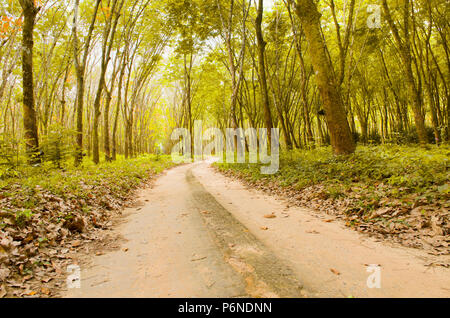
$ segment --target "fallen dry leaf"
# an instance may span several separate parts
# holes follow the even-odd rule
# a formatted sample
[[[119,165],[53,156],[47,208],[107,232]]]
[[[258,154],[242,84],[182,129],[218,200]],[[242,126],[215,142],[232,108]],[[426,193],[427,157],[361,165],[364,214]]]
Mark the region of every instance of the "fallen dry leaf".
[[[434,267],[432,266],[436,267],[440,266],[446,268],[450,268],[450,264],[448,263],[430,263],[423,266],[428,267]]]
[[[339,276],[340,274],[341,276],[341,273],[335,269],[334,270],[333,268],[329,270],[334,274]]]
[[[4,281],[9,276],[11,272],[9,269],[5,268],[4,269],[0,268],[0,281]]]
[[[191,262],[194,262],[204,260],[208,257],[204,256],[201,256],[199,257],[194,257],[192,260],[191,258]]]
[[[264,218],[269,219],[277,218],[275,217],[277,216],[273,213],[271,214],[265,215]]]
[[[32,275],[28,275],[24,277],[23,276],[22,282],[25,282],[33,278],[33,276]]]
[[[383,265],[379,264],[364,264],[364,266],[368,267],[375,266],[380,267]]]
[[[318,184],[307,187],[300,190],[294,187],[280,187],[280,183],[264,180],[250,180],[238,170],[222,170],[216,168],[216,171],[230,178],[242,181],[249,188],[259,190],[277,196],[286,201],[289,206],[310,208],[324,213],[323,222],[330,223],[340,221],[345,222],[346,226],[365,234],[376,237],[379,241],[390,241],[398,242],[407,247],[425,250],[431,255],[440,256],[449,254],[450,242],[436,237],[448,237],[450,230],[448,215],[448,204],[440,199],[431,203],[416,194],[407,197],[404,201],[390,197],[391,186],[380,183],[375,183],[377,193],[386,196],[378,202],[363,199],[373,192],[368,185],[354,185],[344,196],[337,199],[329,200],[324,184]],[[377,208],[372,214],[363,213],[360,206],[362,202]],[[285,214],[281,211],[280,218],[284,218]],[[433,241],[428,242],[431,236]],[[401,193],[405,191],[399,189]]]
[[[269,228],[264,226],[260,228],[262,229],[261,230],[267,231]]]
[[[4,298],[7,294],[6,287],[3,285],[1,285],[0,288],[0,298]]]
[[[45,294],[46,295],[50,295],[51,292],[49,288],[45,287],[42,287],[41,289],[41,293]]]

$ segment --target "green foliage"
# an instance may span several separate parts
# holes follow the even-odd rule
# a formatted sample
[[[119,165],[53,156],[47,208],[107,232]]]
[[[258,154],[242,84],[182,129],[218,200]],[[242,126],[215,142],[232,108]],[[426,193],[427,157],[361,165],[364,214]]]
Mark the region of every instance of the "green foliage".
[[[0,179],[8,178],[13,177],[17,177],[18,175],[17,167],[22,164],[21,156],[20,151],[20,143],[17,139],[6,133],[2,133],[0,136]]]
[[[33,215],[33,213],[30,209],[26,209],[24,210],[16,211],[15,220],[16,225],[20,227],[25,225],[26,223],[30,221]]]
[[[21,163],[20,158],[20,144],[18,140],[10,135],[3,132],[0,136],[0,165],[5,166],[9,168],[16,168]]]
[[[299,190],[315,185],[324,185],[330,197],[339,198],[344,194],[346,188],[355,192],[368,192],[376,196],[376,187],[387,187],[392,197],[403,198],[413,194],[418,197],[429,197],[434,200],[444,200],[448,196],[450,147],[446,146],[437,147],[427,150],[418,147],[386,145],[388,146],[377,146],[359,147],[355,154],[341,158],[333,156],[330,148],[320,148],[308,151],[294,151],[282,153],[280,159],[280,170],[276,175],[270,176],[261,175],[259,165],[221,164],[218,169],[236,171],[248,180],[252,181],[264,179],[276,182],[282,186],[294,187]]]
[[[39,195],[46,192],[64,199],[79,200],[91,200],[96,192],[100,198],[104,195],[109,194],[116,198],[122,198],[131,190],[138,186],[151,175],[159,173],[174,165],[170,156],[154,155],[147,155],[131,160],[120,158],[114,162],[101,164],[97,166],[90,163],[85,165],[82,169],[74,167],[67,163],[64,170],[55,169],[50,165],[45,164],[40,167],[23,166],[19,168],[20,177],[12,177],[0,181],[0,190],[4,197],[9,197],[14,207],[26,211],[39,207],[40,203]],[[80,212],[89,213],[89,207],[80,205]],[[22,212],[18,212],[23,220]]]
[[[389,139],[389,142],[401,145],[404,144],[417,144],[419,140],[417,132],[415,126],[413,126],[410,131],[406,131],[397,133],[393,133],[393,134],[390,141]],[[433,129],[431,127],[427,127],[426,129],[427,135],[427,141],[431,144],[435,144],[436,142]],[[441,136],[445,138],[445,131],[444,128],[441,132]]]
[[[75,152],[75,147],[73,144],[74,137],[76,136],[76,132],[74,131],[58,125],[54,125],[49,128],[47,135],[43,136],[41,144],[41,148],[43,152],[43,157],[44,161],[48,161],[54,164],[56,167],[61,168],[63,163]]]

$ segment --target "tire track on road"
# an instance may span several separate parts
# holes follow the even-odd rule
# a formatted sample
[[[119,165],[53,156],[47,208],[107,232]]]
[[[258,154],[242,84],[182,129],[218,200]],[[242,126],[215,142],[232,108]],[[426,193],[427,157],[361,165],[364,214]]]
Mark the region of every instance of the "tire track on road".
[[[194,204],[198,209],[208,229],[211,233],[216,243],[224,255],[225,259],[232,267],[236,271],[242,275],[246,282],[246,289],[249,295],[253,297],[271,297],[292,298],[307,297],[308,293],[304,290],[302,285],[290,267],[277,258],[271,250],[260,241],[241,223],[207,191],[193,174],[192,168],[186,171],[186,179],[190,187]]]

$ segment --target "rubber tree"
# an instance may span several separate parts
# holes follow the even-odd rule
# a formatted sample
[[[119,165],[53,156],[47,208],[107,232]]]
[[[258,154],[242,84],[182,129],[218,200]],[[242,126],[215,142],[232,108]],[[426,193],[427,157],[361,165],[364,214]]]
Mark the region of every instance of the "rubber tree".
[[[93,161],[96,165],[100,163],[99,136],[99,127],[101,112],[100,107],[102,95],[106,84],[105,82],[106,74],[111,57],[112,47],[114,43],[115,35],[120,15],[124,2],[124,0],[113,0],[112,3],[111,11],[106,19],[102,40],[103,41],[102,46],[101,65],[100,76],[94,102],[94,112],[93,135]]]
[[[77,146],[77,150],[75,156],[75,164],[80,165],[83,158],[83,115],[84,101],[85,81],[85,72],[89,50],[97,16],[97,14],[101,1],[102,0],[96,0],[96,1],[92,18],[84,45],[82,56],[80,58],[80,49],[81,51],[78,35],[78,22],[79,0],[75,0],[74,16],[72,29],[73,37],[73,43],[74,63],[76,72],[77,84],[76,112],[77,132],[77,136],[76,140]]]
[[[40,159],[37,155],[39,148],[39,142],[36,117],[34,94],[33,73],[33,48],[34,44],[33,39],[33,34],[36,17],[40,9],[41,8],[36,7],[33,0],[20,0],[20,4],[23,10],[24,22],[23,27],[22,50],[23,87],[23,115],[24,135],[28,157],[31,164],[39,163]]]
[[[382,2],[385,15],[396,44],[399,50],[405,76],[409,97],[412,101],[412,108],[419,140],[420,144],[425,145],[427,142],[427,136],[424,116],[422,112],[422,105],[423,103],[421,93],[416,84],[412,67],[413,59],[411,52],[411,41],[409,31],[410,0],[404,0],[403,13],[403,29],[404,33],[403,40],[398,29],[394,21],[386,0]]]
[[[295,11],[301,22],[309,48],[309,54],[315,73],[315,79],[318,86],[330,133],[331,143],[333,150],[336,155],[344,155],[354,153],[356,145],[351,132],[346,113],[344,104],[339,87],[339,84],[334,73],[333,65],[327,54],[326,44],[322,35],[320,22],[321,16],[314,1],[312,0],[298,0],[294,3]]]
[[[255,22],[257,43],[258,49],[258,69],[260,77],[261,91],[264,114],[265,127],[268,131],[268,139],[270,144],[271,138],[271,130],[273,126],[272,116],[270,108],[268,87],[266,74],[265,55],[266,41],[265,43],[262,31],[263,12],[264,8],[263,4],[263,0],[259,0],[259,3],[257,9],[257,16]]]

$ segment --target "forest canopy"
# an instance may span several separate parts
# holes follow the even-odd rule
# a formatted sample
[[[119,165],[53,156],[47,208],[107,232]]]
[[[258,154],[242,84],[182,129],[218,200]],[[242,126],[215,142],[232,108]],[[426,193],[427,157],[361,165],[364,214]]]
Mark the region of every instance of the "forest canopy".
[[[224,130],[228,127],[279,128],[284,149],[308,149],[332,144],[335,154],[353,153],[356,144],[441,144],[449,141],[449,87],[450,61],[448,43],[448,2],[444,0],[323,0],[274,1],[220,0],[75,0],[71,1],[39,0],[1,1],[0,22],[0,142],[2,162],[15,166],[28,157],[28,162],[63,161],[73,157],[77,166],[88,157],[95,162],[116,160],[118,153],[127,158],[162,150],[169,153],[171,145],[170,134],[177,126],[192,130],[194,120],[202,120],[209,126]]]

